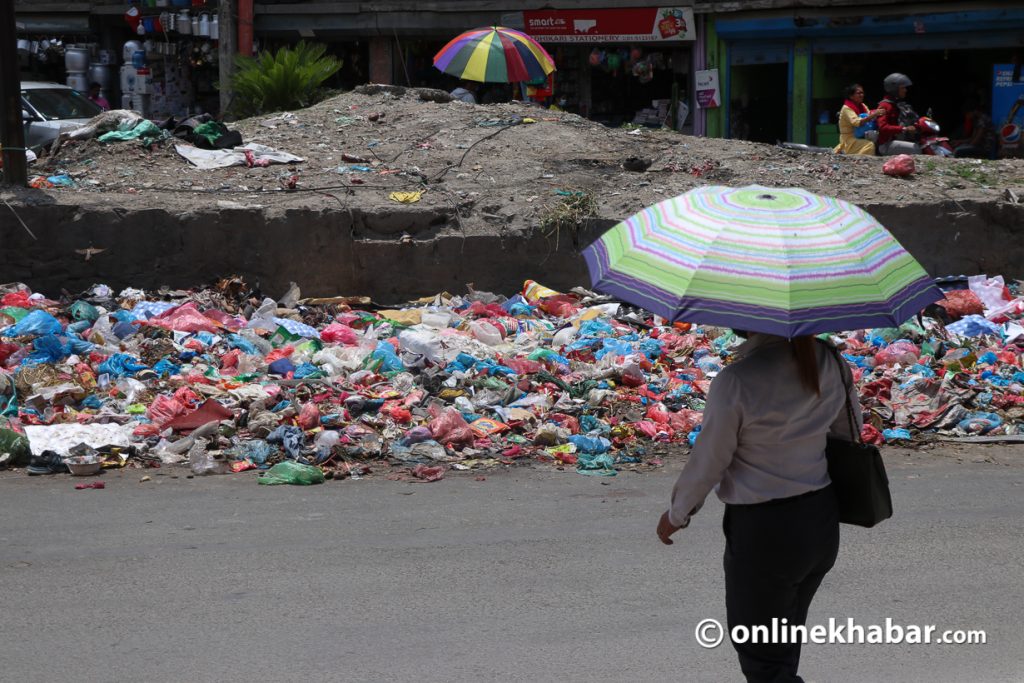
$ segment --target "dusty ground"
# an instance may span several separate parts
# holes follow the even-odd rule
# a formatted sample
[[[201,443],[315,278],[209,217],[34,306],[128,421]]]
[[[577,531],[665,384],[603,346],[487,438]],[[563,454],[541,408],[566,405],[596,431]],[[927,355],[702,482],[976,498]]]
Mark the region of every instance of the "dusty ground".
[[[662,199],[704,184],[796,186],[862,203],[899,203],[978,199],[1007,202],[1008,189],[1024,198],[1024,160],[984,161],[919,157],[917,175],[903,181],[881,175],[882,159],[800,153],[756,143],[684,136],[668,130],[611,129],[571,114],[548,111],[520,104],[485,105],[424,101],[420,91],[363,93],[350,92],[284,118],[266,116],[235,123],[246,142],[258,142],[305,157],[306,161],[293,167],[235,168],[205,171],[191,167],[168,142],[147,151],[135,142],[101,145],[94,141],[69,144],[54,157],[43,160],[39,172],[71,174],[78,187],[48,190],[49,197],[63,203],[180,209],[205,208],[218,201],[267,206],[396,208],[388,195],[394,191],[426,190],[417,207],[449,210],[457,206],[461,230],[521,230],[549,226],[556,216],[588,211],[599,217],[619,219]],[[646,172],[626,171],[621,164],[630,156],[651,162]],[[583,192],[594,199],[567,208],[567,195],[558,192]],[[286,191],[281,185],[295,174],[299,191]],[[343,162],[343,153],[363,158],[365,162]],[[537,122],[507,125],[530,116]],[[370,167],[369,172],[350,169],[353,165]]]

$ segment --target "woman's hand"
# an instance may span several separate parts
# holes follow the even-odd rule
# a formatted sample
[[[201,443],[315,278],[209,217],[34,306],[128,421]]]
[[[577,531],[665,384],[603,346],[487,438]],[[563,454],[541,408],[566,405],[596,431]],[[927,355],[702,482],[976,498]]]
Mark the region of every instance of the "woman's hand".
[[[672,545],[673,543],[671,536],[683,527],[673,525],[669,518],[669,513],[666,511],[661,517],[657,526],[657,534],[662,543],[666,545]]]

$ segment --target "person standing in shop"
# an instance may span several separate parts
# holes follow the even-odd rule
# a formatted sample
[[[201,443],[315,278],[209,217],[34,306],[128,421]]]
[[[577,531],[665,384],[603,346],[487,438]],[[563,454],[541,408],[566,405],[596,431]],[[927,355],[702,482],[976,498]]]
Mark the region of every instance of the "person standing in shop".
[[[105,111],[110,111],[110,104],[108,100],[102,96],[102,86],[97,82],[91,83],[88,95],[88,99],[99,106]]]

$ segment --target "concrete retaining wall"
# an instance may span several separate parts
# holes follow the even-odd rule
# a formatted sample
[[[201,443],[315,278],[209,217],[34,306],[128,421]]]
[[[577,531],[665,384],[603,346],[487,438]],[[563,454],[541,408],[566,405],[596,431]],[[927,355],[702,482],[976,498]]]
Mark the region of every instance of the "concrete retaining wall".
[[[19,214],[39,239],[31,239],[4,206],[0,208],[0,281],[24,281],[34,289],[55,296],[63,289],[73,293],[99,282],[116,287],[188,287],[211,282],[226,275],[239,274],[271,295],[282,294],[290,281],[298,282],[304,295],[368,295],[381,302],[396,302],[445,290],[461,294],[469,282],[477,289],[510,293],[520,288],[524,279],[534,279],[557,289],[590,283],[579,249],[615,222],[598,219],[579,235],[576,243],[564,233],[558,241],[541,235],[459,234],[453,215],[409,209],[383,214],[328,210],[223,209],[181,214],[160,210],[81,209],[68,205],[16,206]],[[1024,206],[1001,203],[948,202],[943,204],[877,205],[864,207],[886,225],[933,275],[990,273],[1024,278]],[[87,259],[77,251],[89,246],[106,250]]]

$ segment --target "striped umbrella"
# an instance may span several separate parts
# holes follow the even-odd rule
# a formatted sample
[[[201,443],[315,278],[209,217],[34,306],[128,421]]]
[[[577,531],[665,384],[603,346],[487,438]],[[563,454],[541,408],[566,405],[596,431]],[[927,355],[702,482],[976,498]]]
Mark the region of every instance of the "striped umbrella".
[[[542,79],[555,70],[554,60],[533,38],[519,31],[505,27],[495,26],[471,30],[459,35],[442,48],[434,57],[434,66],[443,72],[468,81],[507,83]]]
[[[711,324],[789,337],[872,327],[897,326],[943,295],[918,263],[869,213],[842,200],[818,196],[801,189],[780,189],[755,186],[736,188],[706,186],[656,204],[613,227],[583,251],[594,288],[671,320]]]

